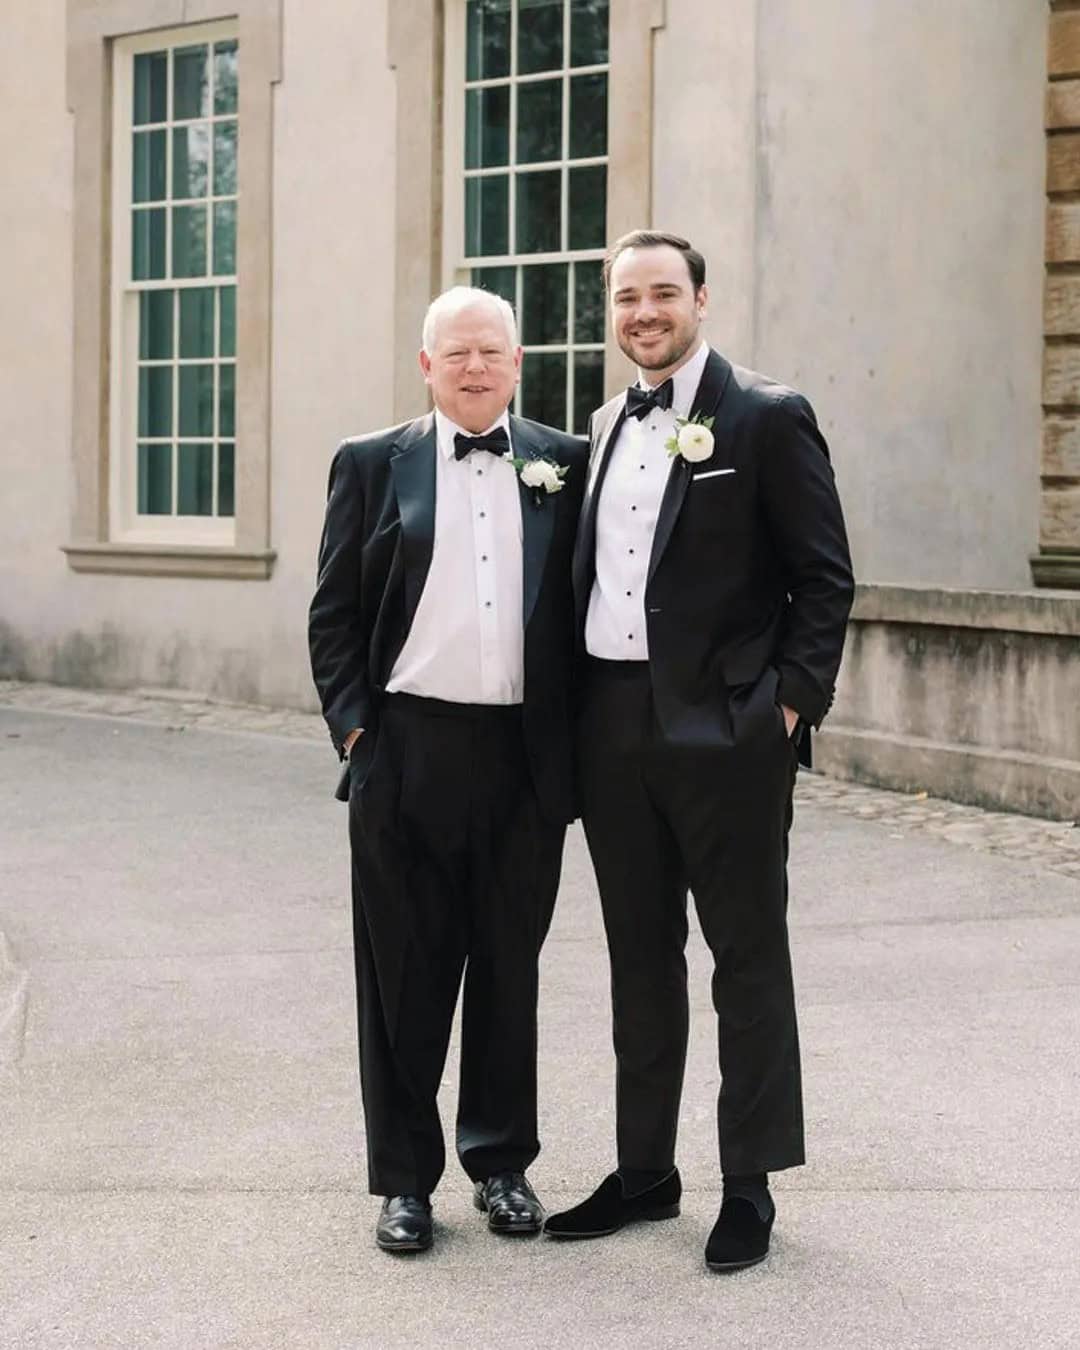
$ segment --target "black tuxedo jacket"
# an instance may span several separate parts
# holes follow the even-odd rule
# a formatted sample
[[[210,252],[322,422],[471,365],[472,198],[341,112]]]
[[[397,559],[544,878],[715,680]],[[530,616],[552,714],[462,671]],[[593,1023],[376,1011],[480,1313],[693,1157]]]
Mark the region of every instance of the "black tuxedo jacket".
[[[712,417],[715,448],[709,460],[692,464],[674,457],[655,529],[645,597],[650,670],[657,716],[667,741],[691,746],[736,744],[753,737],[753,725],[775,716],[775,703],[791,706],[808,724],[819,726],[832,700],[854,588],[848,543],[828,451],[808,402],[798,394],[751,371],[733,366],[714,350],[708,358],[690,416]],[[589,478],[574,558],[574,583],[580,642],[595,574],[597,504],[615,441],[625,418],[625,396],[621,394],[592,415]]]
[[[344,737],[357,726],[365,729],[353,752],[359,761],[352,770],[361,780],[373,760],[382,696],[411,625],[431,562],[434,543],[437,444],[433,414],[414,421],[341,443],[331,465],[325,523],[319,552],[318,581],[309,616],[309,646],[313,674],[333,743],[342,756]],[[544,812],[557,822],[573,819],[569,684],[574,645],[574,615],[570,568],[574,537],[583,491],[586,446],[583,440],[527,420],[510,417],[510,432],[515,455],[524,458],[546,457],[569,468],[562,491],[547,496],[519,487],[523,529],[524,737],[535,788]],[[345,773],[336,794],[345,800],[350,774]]]

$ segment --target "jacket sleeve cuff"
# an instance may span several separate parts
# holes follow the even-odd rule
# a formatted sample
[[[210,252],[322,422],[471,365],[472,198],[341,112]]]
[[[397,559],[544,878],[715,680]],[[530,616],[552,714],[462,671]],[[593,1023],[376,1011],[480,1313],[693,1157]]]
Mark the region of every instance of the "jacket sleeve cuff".
[[[344,745],[345,738],[354,730],[365,728],[368,724],[370,711],[369,702],[365,699],[327,716],[327,721],[332,741],[340,760],[344,760],[346,756]]]
[[[819,728],[832,702],[831,694],[825,694],[799,667],[788,664],[780,664],[777,697],[778,702],[791,708],[813,727]]]

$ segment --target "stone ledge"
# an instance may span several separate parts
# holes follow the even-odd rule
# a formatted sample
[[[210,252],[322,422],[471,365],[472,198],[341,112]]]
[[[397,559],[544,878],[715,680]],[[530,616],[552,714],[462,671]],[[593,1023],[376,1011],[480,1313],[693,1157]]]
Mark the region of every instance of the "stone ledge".
[[[815,767],[832,776],[906,792],[922,791],[988,809],[1014,811],[1059,820],[1080,820],[1080,763],[1015,751],[980,747],[863,729],[828,723],[814,740]]]
[[[889,623],[968,628],[1041,634],[1058,637],[1080,637],[1080,594],[1067,592],[1051,593],[1044,591],[995,591],[953,588],[929,588],[882,584],[863,583],[858,585],[851,620],[856,623]]]
[[[215,578],[246,580],[265,580],[270,577],[276,557],[274,550],[241,551],[229,548],[103,543],[62,545],[72,570],[77,572],[119,574],[162,577]]]

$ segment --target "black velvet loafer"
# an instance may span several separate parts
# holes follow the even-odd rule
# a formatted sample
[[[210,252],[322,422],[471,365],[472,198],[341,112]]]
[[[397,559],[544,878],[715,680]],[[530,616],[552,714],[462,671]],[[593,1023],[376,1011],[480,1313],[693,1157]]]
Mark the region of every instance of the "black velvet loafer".
[[[731,1197],[723,1201],[719,1216],[707,1241],[705,1257],[708,1268],[715,1271],[733,1271],[757,1264],[765,1259],[769,1251],[770,1235],[775,1217],[775,1208],[767,1220],[763,1220],[753,1202],[743,1197]]]
[[[433,1240],[433,1229],[431,1204],[427,1199],[411,1195],[403,1195],[385,1198],[376,1228],[376,1243],[382,1250],[393,1253],[408,1253],[426,1250],[431,1247]]]
[[[503,1172],[493,1175],[483,1182],[475,1182],[474,1203],[477,1209],[487,1214],[489,1231],[502,1235],[534,1235],[541,1232],[545,1211],[523,1173]]]
[[[676,1217],[680,1214],[681,1181],[677,1168],[654,1186],[630,1198],[625,1197],[622,1180],[617,1172],[609,1175],[589,1198],[574,1208],[548,1217],[544,1226],[545,1235],[558,1239],[580,1239],[607,1236],[634,1222],[664,1220]]]

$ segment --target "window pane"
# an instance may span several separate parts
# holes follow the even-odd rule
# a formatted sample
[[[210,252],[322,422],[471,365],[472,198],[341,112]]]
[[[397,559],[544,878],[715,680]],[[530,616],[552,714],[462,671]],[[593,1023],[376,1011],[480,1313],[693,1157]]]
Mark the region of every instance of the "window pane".
[[[215,275],[231,275],[236,273],[236,244],[237,210],[235,201],[214,203],[214,220],[213,271]]]
[[[213,444],[182,444],[178,446],[177,515],[211,515],[213,510],[212,492],[213,482]]]
[[[212,357],[214,353],[214,291],[211,287],[180,290],[180,320],[179,357],[184,358]]]
[[[165,277],[166,241],[166,216],[165,209],[133,210],[132,229],[132,276],[134,280],[159,279]]]
[[[143,291],[139,292],[139,355],[141,359],[170,359],[173,353],[173,307],[174,291],[168,289]]]
[[[238,126],[236,120],[215,124],[214,133],[213,191],[215,196],[225,196],[234,195],[237,190],[237,148]]]
[[[180,206],[172,209],[173,238],[172,247],[172,275],[176,277],[205,276],[207,267],[207,251],[206,246],[207,212],[204,206]]]
[[[575,306],[574,343],[602,342],[604,338],[605,304],[602,276],[602,264],[598,262],[580,262],[575,264]]]
[[[235,366],[231,364],[224,364],[219,367],[219,414],[218,435],[231,437],[235,435]]]
[[[522,416],[560,428],[566,425],[566,389],[567,359],[565,354],[544,354],[530,353],[524,358],[522,384]]]
[[[174,199],[201,198],[207,196],[209,169],[209,124],[203,123],[173,130],[173,195]]]
[[[607,150],[607,74],[598,74],[578,77],[571,81],[570,134],[570,159],[605,155]]]
[[[234,516],[234,484],[235,446],[230,443],[221,443],[218,448],[218,516]]]
[[[134,202],[163,201],[166,195],[166,131],[159,131],[135,133],[133,137],[133,169],[132,196]]]
[[[469,0],[467,11],[467,80],[498,78],[509,74],[511,41],[511,0]]]
[[[236,347],[235,339],[236,331],[236,298],[235,287],[223,287],[219,289],[220,305],[219,356],[234,356]]]
[[[213,436],[213,365],[180,366],[179,371],[179,435],[184,436]]]
[[[138,382],[138,421],[137,434],[142,437],[169,437],[172,433],[172,391],[173,367],[169,366],[140,366]]]
[[[139,444],[138,449],[137,498],[139,514],[171,515],[172,504],[171,457],[173,448],[167,444]]]
[[[562,79],[520,84],[518,88],[517,157],[519,163],[531,163],[557,160],[561,158],[562,136]]]
[[[516,268],[511,266],[472,269],[471,285],[489,291],[500,296],[516,309]]]
[[[522,253],[558,251],[560,247],[560,210],[561,174],[558,170],[521,174],[516,179],[517,238],[516,251]]]
[[[167,54],[163,52],[136,55],[134,59],[134,102],[133,121],[135,125],[165,121],[167,116]]]
[[[600,247],[604,246],[606,231],[606,165],[569,170],[569,245],[570,249]]]
[[[567,339],[567,286],[568,264],[560,263],[523,268],[522,341],[528,345],[544,345],[565,343]]]
[[[509,85],[494,88],[467,90],[466,95],[466,168],[498,167],[509,163]]]
[[[466,254],[472,256],[499,255],[509,253],[508,186],[509,178],[505,175],[481,178],[466,179]]]
[[[518,72],[524,74],[561,68],[563,64],[563,0],[519,0],[518,41]]]
[[[608,19],[609,5],[608,0],[571,0],[571,66],[607,64],[609,51],[608,36]]]
[[[173,116],[174,120],[203,117],[209,114],[208,93],[208,50],[206,45],[175,49],[174,54],[174,99]]]
[[[214,113],[219,114],[236,113],[238,105],[238,57],[237,42],[235,39],[216,43],[214,49]]]
[[[582,435],[587,427],[589,416],[603,404],[604,370],[604,354],[600,352],[579,352],[574,355],[575,369],[574,411],[572,430]]]

